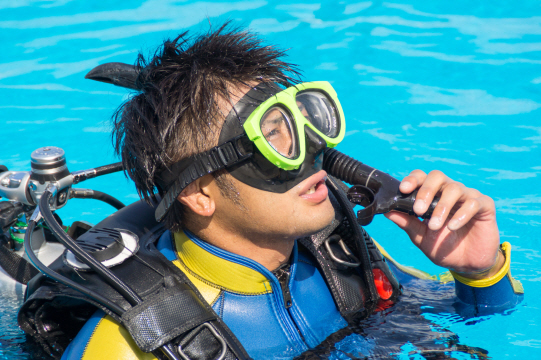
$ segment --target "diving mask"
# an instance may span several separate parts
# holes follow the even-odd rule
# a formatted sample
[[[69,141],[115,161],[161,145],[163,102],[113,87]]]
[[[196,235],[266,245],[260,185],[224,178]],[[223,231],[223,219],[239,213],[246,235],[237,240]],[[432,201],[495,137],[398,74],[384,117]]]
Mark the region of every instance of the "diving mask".
[[[343,112],[335,91],[328,82],[308,82],[284,89],[273,83],[261,83],[250,90],[235,104],[225,120],[219,138],[219,145],[207,151],[182,160],[174,164],[156,177],[156,182],[166,193],[156,210],[156,220],[161,221],[182,190],[197,178],[224,168],[236,179],[248,185],[262,190],[279,193],[284,193],[304,180],[322,169],[323,149],[334,147],[343,140],[345,132],[345,122]]]

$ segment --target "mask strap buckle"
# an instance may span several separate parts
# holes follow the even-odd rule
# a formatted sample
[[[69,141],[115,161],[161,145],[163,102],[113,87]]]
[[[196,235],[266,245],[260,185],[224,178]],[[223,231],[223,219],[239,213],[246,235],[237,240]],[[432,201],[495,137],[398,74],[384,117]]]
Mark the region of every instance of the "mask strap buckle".
[[[214,360],[222,360],[225,358],[227,351],[227,345],[224,339],[215,329],[212,325],[207,322],[200,325],[190,332],[180,343],[177,348],[179,355],[185,360],[191,360],[187,354],[183,351],[182,346],[183,342],[185,349],[189,343],[202,331],[205,326],[216,339],[217,339],[221,346],[221,351],[219,356]]]
[[[354,268],[360,266],[361,262],[353,254],[339,235],[333,235],[329,237],[323,242],[331,259],[337,263],[345,266]],[[330,245],[332,241],[333,242],[337,242],[340,246],[344,253],[349,257],[353,259],[353,262],[343,260],[338,258],[334,253]]]
[[[248,144],[246,141],[242,141],[247,137],[244,133],[230,140],[225,143],[214,148],[215,149],[215,153],[221,161],[223,167],[227,167],[241,161],[246,159],[253,155],[253,147],[246,149]]]
[[[250,146],[248,138],[244,133],[228,141],[205,152],[180,161],[172,166],[182,169],[174,172],[169,171],[168,177],[175,176],[176,180],[172,183],[161,201],[155,211],[155,217],[157,221],[161,221],[179,194],[192,182],[199,178],[216,171],[229,167],[247,159],[253,155],[253,146]]]

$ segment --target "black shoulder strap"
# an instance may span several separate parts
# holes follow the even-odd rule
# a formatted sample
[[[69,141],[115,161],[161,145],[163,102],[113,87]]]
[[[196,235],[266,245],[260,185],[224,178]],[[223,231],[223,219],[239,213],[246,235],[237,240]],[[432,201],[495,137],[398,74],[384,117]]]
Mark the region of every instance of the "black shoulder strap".
[[[160,224],[149,230],[155,222],[153,215],[154,209],[140,202],[126,207],[103,221],[95,227],[109,227],[127,229],[140,237],[140,250],[133,256],[111,269],[115,274],[137,292],[144,302],[132,307],[114,290],[93,272],[77,272],[59,259],[51,265],[54,270],[77,281],[86,287],[98,292],[126,310],[122,317],[76,291],[39,275],[30,282],[28,289],[28,298],[19,311],[18,322],[22,329],[36,340],[50,354],[58,358],[97,307],[103,310],[125,326],[141,349],[163,359],[160,349],[164,344],[169,344],[168,351],[185,360],[249,359],[248,355],[237,339],[182,271],[166,258],[153,245],[164,231]]]
[[[39,272],[30,262],[25,259],[6,247],[4,242],[0,240],[0,265],[5,272],[13,279],[18,282],[26,285],[28,281],[38,274]]]

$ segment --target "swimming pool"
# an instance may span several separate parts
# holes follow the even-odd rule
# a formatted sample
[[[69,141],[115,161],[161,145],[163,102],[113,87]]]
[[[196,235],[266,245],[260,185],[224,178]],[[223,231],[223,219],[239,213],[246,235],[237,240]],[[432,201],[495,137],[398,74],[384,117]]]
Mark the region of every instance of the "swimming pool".
[[[331,80],[340,98],[348,122],[347,135],[338,150],[400,178],[415,168],[442,170],[451,177],[492,196],[496,200],[501,238],[513,244],[512,274],[525,285],[525,301],[508,313],[464,320],[443,306],[437,310],[417,306],[429,329],[455,335],[460,345],[486,350],[489,358],[534,358],[541,347],[539,291],[541,256],[535,242],[541,226],[541,153],[539,147],[541,143],[541,7],[537,1],[428,2],[424,1],[364,2],[339,2],[233,1],[199,2],[150,0],[142,1],[77,2],[72,0],[0,1],[0,40],[3,46],[0,68],[0,119],[2,146],[1,163],[16,171],[29,169],[29,155],[37,146],[54,145],[64,148],[71,171],[116,162],[111,146],[108,121],[112,112],[128,94],[124,89],[84,80],[84,73],[98,64],[110,61],[133,63],[138,51],[151,52],[164,38],[176,36],[181,30],[207,30],[209,22],[217,25],[228,19],[259,32],[270,43],[289,49],[289,60],[298,64],[307,80]],[[383,218],[378,218],[367,229],[401,264],[414,265],[432,274],[443,270],[429,263],[400,230]],[[24,337],[16,327],[17,298],[7,290],[0,306],[2,327],[9,330],[0,335],[0,357],[22,359],[32,358],[31,349],[24,345]],[[112,211],[107,205],[91,201],[75,200],[60,213],[66,223],[82,219],[95,223]],[[129,204],[137,199],[133,185],[117,174],[87,182],[83,186],[105,191]],[[431,358],[422,352],[423,342],[405,342],[396,358],[404,359]],[[451,354],[457,358],[469,355]]]

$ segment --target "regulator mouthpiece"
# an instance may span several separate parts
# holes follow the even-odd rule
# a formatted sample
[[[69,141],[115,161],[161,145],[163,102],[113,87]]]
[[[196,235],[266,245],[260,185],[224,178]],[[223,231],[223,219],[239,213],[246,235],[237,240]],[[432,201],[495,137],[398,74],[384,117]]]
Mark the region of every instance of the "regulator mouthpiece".
[[[323,168],[328,174],[333,176],[352,185],[347,194],[349,201],[365,207],[357,212],[357,221],[361,226],[365,226],[371,223],[375,215],[386,213],[390,211],[397,211],[418,216],[413,210],[413,205],[416,198],[417,190],[410,194],[403,194],[399,191],[400,181],[390,175],[373,168],[334,149],[327,149],[325,153]],[[431,204],[428,209],[421,217],[425,219],[430,218],[440,198],[436,197]]]

